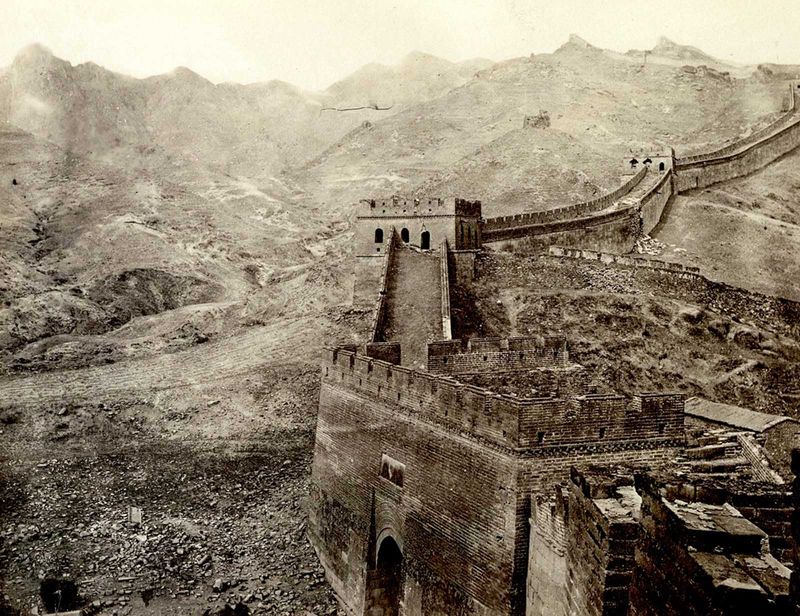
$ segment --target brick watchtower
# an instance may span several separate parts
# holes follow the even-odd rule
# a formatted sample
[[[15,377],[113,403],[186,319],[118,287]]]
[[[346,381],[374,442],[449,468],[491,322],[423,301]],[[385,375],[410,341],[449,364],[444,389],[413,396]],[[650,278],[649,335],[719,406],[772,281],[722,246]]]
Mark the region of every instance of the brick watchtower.
[[[393,229],[401,242],[425,250],[435,249],[446,239],[452,250],[466,250],[479,248],[481,244],[481,202],[454,198],[443,199],[437,198],[405,199],[396,197],[362,200],[359,205],[355,237],[355,271],[354,304],[374,302],[381,274],[383,256]]]

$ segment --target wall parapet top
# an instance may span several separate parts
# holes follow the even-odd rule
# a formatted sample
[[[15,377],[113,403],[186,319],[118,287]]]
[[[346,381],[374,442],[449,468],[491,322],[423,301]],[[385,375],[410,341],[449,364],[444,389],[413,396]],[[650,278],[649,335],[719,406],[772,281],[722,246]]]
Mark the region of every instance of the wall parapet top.
[[[606,397],[555,398],[551,397],[524,398],[498,393],[445,376],[417,370],[361,355],[352,349],[327,347],[323,370],[323,381],[354,390],[413,417],[418,417],[510,450],[553,449],[566,446],[583,447],[640,440],[644,443],[683,438],[683,394],[637,394],[629,398],[615,395]]]

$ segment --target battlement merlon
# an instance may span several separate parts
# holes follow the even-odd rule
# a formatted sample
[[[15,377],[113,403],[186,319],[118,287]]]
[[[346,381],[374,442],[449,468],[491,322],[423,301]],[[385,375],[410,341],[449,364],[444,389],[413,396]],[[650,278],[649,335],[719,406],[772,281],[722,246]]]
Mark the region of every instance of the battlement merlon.
[[[596,448],[614,450],[677,447],[685,443],[684,420],[684,395],[679,393],[644,393],[628,397],[616,395],[587,395],[568,398],[525,398],[496,393],[480,387],[460,382],[452,377],[415,370],[341,348],[327,347],[322,364],[322,383],[337,388],[343,388],[410,417],[427,421],[512,451],[529,452],[569,449]]]
[[[358,218],[369,218],[396,217],[400,218],[434,216],[458,216],[468,218],[481,218],[481,201],[451,197],[447,198],[431,197],[418,198],[414,199],[393,196],[383,198],[363,199],[359,202],[358,213]]]

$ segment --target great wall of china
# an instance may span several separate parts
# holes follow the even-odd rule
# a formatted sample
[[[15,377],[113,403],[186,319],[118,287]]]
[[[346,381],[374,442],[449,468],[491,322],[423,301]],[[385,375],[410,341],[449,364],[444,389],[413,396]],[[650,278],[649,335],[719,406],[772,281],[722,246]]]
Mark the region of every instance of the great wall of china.
[[[325,350],[307,531],[335,591],[350,614],[377,616],[456,614],[467,616],[609,614],[648,616],[664,613],[697,614],[790,614],[789,562],[796,543],[789,521],[796,499],[788,489],[788,444],[800,428],[794,420],[701,402],[712,410],[686,409],[682,393],[640,393],[630,397],[593,391],[583,367],[569,361],[568,342],[561,336],[453,339],[452,289],[476,277],[483,243],[525,241],[541,256],[578,266],[626,268],[633,274],[662,279],[669,292],[690,297],[713,310],[771,323],[775,331],[795,332],[800,316],[800,304],[738,289],[706,279],[697,268],[629,255],[638,239],[654,230],[672,196],[756,172],[800,145],[800,115],[795,104],[799,83],[792,82],[787,113],[767,128],[712,152],[688,157],[648,154],[626,161],[626,176],[620,188],[596,200],[539,212],[483,219],[479,202],[456,199],[377,199],[361,201],[356,227],[354,303],[373,309],[372,327],[366,343]],[[737,432],[731,432],[730,417],[737,417]],[[724,590],[735,579],[736,593]]]
[[[800,84],[792,82],[789,88],[788,111],[772,124],[734,143],[707,153],[678,158],[672,149],[667,156],[649,154],[638,157],[633,175],[616,190],[595,200],[543,211],[486,219],[481,230],[483,243],[524,238],[539,238],[550,244],[579,247],[601,251],[625,253],[632,250],[636,239],[651,232],[660,221],[664,206],[673,195],[747,175],[762,168],[800,145],[800,116],[797,112],[797,99],[800,94]]]

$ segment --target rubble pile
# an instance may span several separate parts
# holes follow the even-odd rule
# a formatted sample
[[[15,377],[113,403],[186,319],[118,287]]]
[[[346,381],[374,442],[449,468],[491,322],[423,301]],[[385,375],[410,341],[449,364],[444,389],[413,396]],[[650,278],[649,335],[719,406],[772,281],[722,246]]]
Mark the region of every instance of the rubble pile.
[[[656,256],[661,255],[666,247],[665,244],[656,239],[644,234],[644,236],[636,240],[635,249],[638,254],[646,254]]]
[[[336,603],[305,534],[302,500],[307,491],[308,449],[222,458],[194,454],[193,458],[180,452],[52,459],[25,467],[26,461],[12,460],[2,471],[17,488],[5,491],[16,495],[0,528],[0,568],[10,595],[28,599],[14,606],[20,610],[41,609],[38,582],[48,577],[66,577],[78,583],[81,596],[94,614],[123,614],[157,613],[161,601],[176,613],[241,614],[336,614]],[[141,524],[135,512],[129,516],[130,505],[141,509]]]

